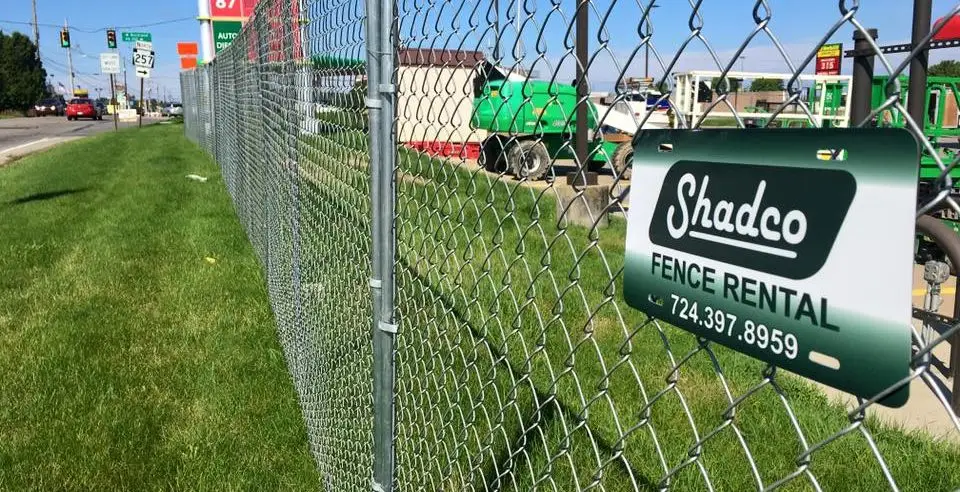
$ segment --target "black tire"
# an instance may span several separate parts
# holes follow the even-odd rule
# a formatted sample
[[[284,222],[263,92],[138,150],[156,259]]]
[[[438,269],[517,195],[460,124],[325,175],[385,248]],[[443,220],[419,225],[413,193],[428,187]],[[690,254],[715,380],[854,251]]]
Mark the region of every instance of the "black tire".
[[[917,232],[926,236],[944,253],[946,263],[950,265],[951,274],[956,275],[956,266],[960,264],[960,237],[951,228],[946,225],[938,218],[928,215],[924,215],[917,219]]]
[[[500,174],[508,170],[506,155],[504,151],[504,139],[498,135],[492,135],[483,141],[481,145],[481,153],[479,159],[479,165],[488,172]]]
[[[532,181],[536,181],[541,179],[547,174],[551,167],[550,157],[545,145],[541,142],[536,140],[522,140],[509,146],[506,153],[508,162],[510,168],[518,179],[526,179]]]
[[[619,179],[626,180],[631,179],[632,175],[633,147],[632,142],[628,141],[619,144],[616,148],[613,155],[611,163],[615,174]]]

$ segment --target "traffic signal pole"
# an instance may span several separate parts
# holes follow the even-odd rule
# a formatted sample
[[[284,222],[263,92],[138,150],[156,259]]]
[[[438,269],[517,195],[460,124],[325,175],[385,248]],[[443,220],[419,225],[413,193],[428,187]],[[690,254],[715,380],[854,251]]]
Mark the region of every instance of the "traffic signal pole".
[[[116,132],[118,129],[118,112],[119,108],[116,100],[115,87],[115,82],[114,73],[109,74],[110,79],[111,101],[111,105],[113,109],[112,113],[114,126]]]
[[[72,60],[72,50],[69,44],[66,48],[67,55],[68,71],[68,78],[70,86],[68,96],[72,97],[75,89],[74,80],[74,72]],[[69,33],[69,29],[67,20],[65,18],[64,27],[64,31]]]

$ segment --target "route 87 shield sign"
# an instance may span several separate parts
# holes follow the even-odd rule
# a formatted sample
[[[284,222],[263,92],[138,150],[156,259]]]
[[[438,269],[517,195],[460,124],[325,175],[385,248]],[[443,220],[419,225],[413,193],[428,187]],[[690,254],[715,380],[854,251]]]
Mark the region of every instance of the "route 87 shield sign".
[[[909,132],[899,129],[646,130],[635,137],[624,283],[627,304],[696,335],[825,384],[869,400],[909,376],[911,353],[911,298],[918,155],[918,145]],[[903,406],[909,395],[909,383],[878,401],[887,406]]]

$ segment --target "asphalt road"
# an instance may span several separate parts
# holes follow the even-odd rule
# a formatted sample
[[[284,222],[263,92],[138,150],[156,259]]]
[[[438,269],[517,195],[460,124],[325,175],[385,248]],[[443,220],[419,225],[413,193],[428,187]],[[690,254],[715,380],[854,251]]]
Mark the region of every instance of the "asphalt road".
[[[65,117],[58,117],[51,116],[45,117],[0,119],[0,163],[10,158],[39,150],[66,141],[107,131],[113,131],[113,122],[108,115],[101,121],[86,120],[72,121],[67,121]],[[136,126],[138,122],[120,122],[120,128]],[[157,121],[145,118],[144,124]]]

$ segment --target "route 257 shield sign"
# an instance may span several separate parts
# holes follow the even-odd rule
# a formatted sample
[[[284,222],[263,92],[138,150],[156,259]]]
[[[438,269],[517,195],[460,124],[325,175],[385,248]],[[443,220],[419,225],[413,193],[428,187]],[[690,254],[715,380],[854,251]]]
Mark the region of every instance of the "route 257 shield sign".
[[[911,302],[918,154],[918,144],[909,132],[901,129],[853,129],[770,129],[666,130],[644,131],[636,134],[627,236],[624,291],[627,304],[696,335],[822,383],[869,400],[908,377],[911,355]],[[886,406],[902,406],[908,398],[909,383],[879,400]]]

